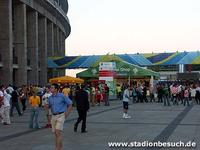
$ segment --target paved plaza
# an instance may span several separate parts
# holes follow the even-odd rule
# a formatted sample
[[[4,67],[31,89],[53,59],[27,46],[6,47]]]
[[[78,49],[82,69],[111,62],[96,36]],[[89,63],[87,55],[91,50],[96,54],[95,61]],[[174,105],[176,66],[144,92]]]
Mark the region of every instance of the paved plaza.
[[[118,142],[151,141],[159,141],[164,142],[168,141],[173,142],[181,141],[183,142],[194,141],[197,145],[195,149],[200,149],[200,116],[199,118],[200,109],[200,105],[194,105],[189,107],[179,106],[164,107],[163,104],[157,103],[139,103],[131,104],[129,108],[129,114],[133,117],[130,119],[122,119],[122,101],[116,100],[111,102],[111,106],[97,106],[90,109],[87,120],[87,133],[80,133],[80,125],[77,133],[74,133],[73,126],[77,117],[77,113],[75,109],[66,121],[63,136],[63,140],[64,150],[105,150],[118,149],[116,150],[125,149],[137,149],[135,148],[111,148],[108,146],[108,142]],[[32,130],[28,129],[29,115],[29,110],[27,110],[21,118],[16,114],[11,118],[12,124],[8,126],[0,125],[0,150],[54,150],[54,135],[52,134],[50,129],[43,128],[38,130]],[[43,110],[40,114],[40,124],[44,127],[46,120]],[[181,150],[187,148],[172,148]],[[149,148],[140,148],[140,150],[144,150]],[[166,147],[161,149],[167,149]]]

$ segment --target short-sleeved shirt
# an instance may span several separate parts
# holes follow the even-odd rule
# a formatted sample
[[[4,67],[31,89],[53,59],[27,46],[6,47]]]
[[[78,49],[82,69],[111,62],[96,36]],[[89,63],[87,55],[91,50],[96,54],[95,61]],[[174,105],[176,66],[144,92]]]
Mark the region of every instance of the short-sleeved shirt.
[[[130,94],[128,89],[126,89],[123,94],[123,101],[125,102],[129,102]]]
[[[55,95],[52,94],[49,98],[48,101],[49,109],[50,107],[53,114],[57,113],[66,112],[67,110],[67,106],[71,105],[72,103],[72,102],[68,96],[66,96],[62,93],[58,93]]]
[[[184,92],[184,97],[187,98],[189,97],[189,92],[190,91],[186,90]]]
[[[30,103],[32,107],[38,107],[40,103],[40,97],[38,96],[33,97],[35,96],[31,96],[29,99],[29,103]]]
[[[53,94],[51,93],[45,93],[42,98],[42,106],[44,106],[48,104],[48,98]]]
[[[176,95],[178,92],[178,88],[176,87],[172,87],[171,89],[171,93],[174,95]]]
[[[10,105],[10,103],[11,95],[6,93],[5,91],[4,102],[4,107],[9,107]]]

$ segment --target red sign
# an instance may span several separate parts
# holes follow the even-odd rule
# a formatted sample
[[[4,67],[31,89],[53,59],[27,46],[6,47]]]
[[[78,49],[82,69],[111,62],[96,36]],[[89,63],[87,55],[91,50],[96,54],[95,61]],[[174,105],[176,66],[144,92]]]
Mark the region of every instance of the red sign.
[[[110,71],[104,70],[103,71],[99,71],[99,77],[114,77],[116,73],[114,71]]]

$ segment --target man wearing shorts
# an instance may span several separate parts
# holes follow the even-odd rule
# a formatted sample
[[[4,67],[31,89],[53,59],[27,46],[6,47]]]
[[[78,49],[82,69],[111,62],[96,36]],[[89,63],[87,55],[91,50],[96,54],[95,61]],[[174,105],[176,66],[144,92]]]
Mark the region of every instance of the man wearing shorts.
[[[60,93],[58,93],[59,89],[59,88],[58,84],[52,84],[51,89],[51,93],[53,94],[49,97],[48,102],[48,106],[51,110],[52,114],[51,122],[52,128],[52,133],[53,131],[55,135],[56,149],[57,150],[62,150],[62,141],[61,132],[63,131],[64,121],[65,123],[65,118],[69,115],[72,110],[72,102],[69,98],[68,96],[64,96],[64,94]]]
[[[130,104],[128,104],[130,97],[130,87],[128,86],[127,85],[125,91],[124,89],[123,98],[123,110],[124,108],[123,118],[127,119],[132,117],[130,116],[129,116],[127,112],[128,112],[128,105]]]

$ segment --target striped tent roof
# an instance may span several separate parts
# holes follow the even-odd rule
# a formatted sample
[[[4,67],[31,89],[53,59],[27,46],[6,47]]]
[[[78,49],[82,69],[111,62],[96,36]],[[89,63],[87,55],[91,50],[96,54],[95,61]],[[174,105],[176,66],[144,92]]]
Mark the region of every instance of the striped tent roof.
[[[47,60],[48,68],[58,68],[59,67],[52,59],[48,58]]]
[[[164,53],[155,53],[143,54],[114,54],[116,57],[131,64],[141,66],[160,65],[169,65],[188,64],[200,64],[200,52],[198,51],[196,52],[184,52]],[[92,66],[93,64],[97,63],[106,57],[111,56],[113,55],[89,55],[87,56],[68,56],[57,58],[48,58],[48,68],[64,68],[69,69],[84,68],[88,68]]]

